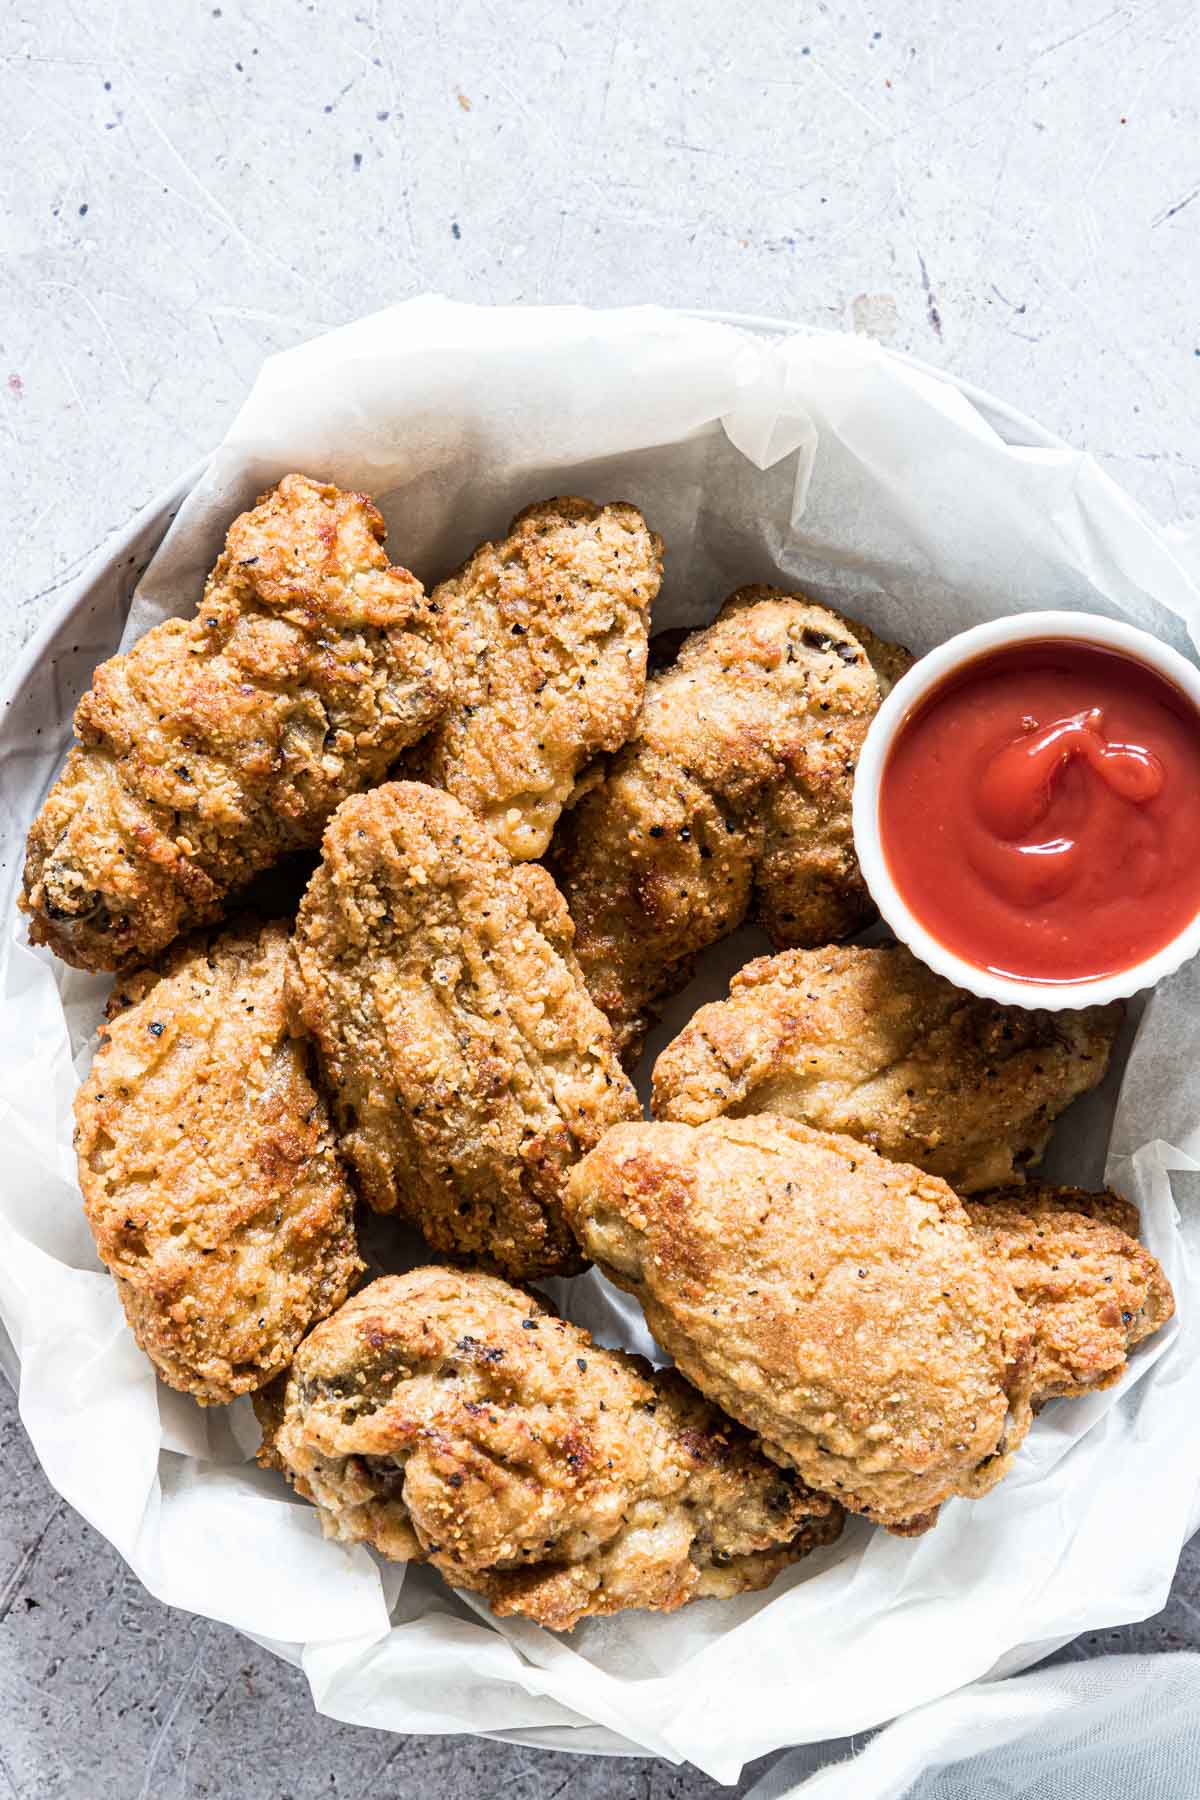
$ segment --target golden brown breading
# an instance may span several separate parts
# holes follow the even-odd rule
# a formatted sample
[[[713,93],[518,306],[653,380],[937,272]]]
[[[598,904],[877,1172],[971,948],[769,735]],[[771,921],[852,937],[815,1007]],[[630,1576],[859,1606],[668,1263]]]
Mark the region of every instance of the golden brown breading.
[[[140,971],[118,987],[92,1070],[76,1096],[78,1170],[85,1208],[102,1259],[114,1275],[133,1333],[166,1382],[207,1403],[228,1401],[271,1380],[286,1366],[307,1327],[342,1303],[360,1270],[353,1220],[354,1199],[336,1152],[328,1115],[306,1072],[305,1047],[287,1031],[283,1001],[288,928],[247,922],[221,935],[180,946],[162,974]]]
[[[367,498],[291,474],[232,525],[195,617],[165,621],[98,669],[74,716],[78,739],[29,834],[22,909],[31,914],[30,936],[78,967],[110,971],[156,955],[181,932],[219,917],[227,894],[288,851],[315,844],[330,813],[346,795],[379,780],[402,750],[425,732],[445,708],[449,679],[421,586],[407,570],[387,564],[382,517]]]
[[[963,1195],[1014,1181],[1044,1154],[1054,1121],[1069,1103],[1103,1079],[1123,1013],[1121,1004],[1060,1012],[1007,1008],[960,991],[898,946],[794,950],[750,963],[731,980],[729,1000],[702,1007],[658,1059],[653,1073],[653,1110],[656,1117],[695,1125],[715,1117],[769,1113],[797,1119],[817,1129],[847,1133],[885,1156],[938,1175]]]
[[[571,1272],[582,1265],[560,1205],[567,1170],[614,1122],[637,1115],[637,1100],[616,1059],[607,1022],[588,997],[571,952],[571,922],[550,878],[540,866],[515,865],[486,827],[453,796],[418,784],[392,783],[343,804],[325,832],[323,859],[300,908],[294,938],[296,1015],[317,1042],[347,1154],[369,1203],[380,1212],[403,1211],[439,1251],[478,1256],[519,1277]]]
[[[1167,1322],[1176,1311],[1171,1287],[1156,1258],[1138,1242],[1139,1218],[1136,1207],[1110,1191],[1092,1194],[1076,1188],[1031,1184],[969,1203],[967,1209],[975,1233],[988,1258],[1002,1263],[1032,1318],[1035,1337],[1034,1406],[1056,1396],[1078,1396],[1113,1385],[1124,1371],[1129,1351]]]
[[[636,735],[562,819],[551,863],[577,927],[576,951],[591,993],[613,1022],[618,1048],[628,1065],[639,1055],[645,1032],[664,999],[687,982],[697,953],[734,929],[753,911],[778,945],[814,944],[845,936],[866,922],[872,909],[854,854],[850,806],[853,772],[867,726],[908,654],[801,597],[753,586],[730,597],[714,625],[687,638],[674,666],[649,681]]]
[[[655,1373],[642,1359],[602,1347],[527,1293],[477,1271],[425,1268],[374,1282],[310,1335],[297,1353],[290,1376],[255,1403],[265,1432],[260,1462],[283,1470],[318,1507],[326,1536],[366,1542],[391,1559],[430,1561],[456,1586],[481,1592],[497,1614],[521,1614],[555,1630],[570,1630],[580,1618],[636,1607],[668,1611],[702,1595],[729,1595],[766,1586],[783,1567],[839,1534],[842,1511],[763,1456],[753,1438],[717,1412],[672,1372]]]
[[[806,1482],[892,1529],[910,1533],[929,1527],[940,1503],[953,1495],[980,1496],[1005,1474],[1030,1422],[1031,1328],[1007,1275],[980,1252],[961,1202],[941,1180],[881,1158],[853,1140],[773,1117],[716,1120],[697,1127],[673,1123],[620,1125],[571,1173],[567,1212],[587,1252],[615,1282],[637,1295],[654,1335],[690,1381],[764,1440],[767,1451],[794,1466]]]
[[[565,497],[540,502],[517,515],[504,542],[481,544],[461,571],[435,588],[431,604],[454,683],[454,699],[442,722],[405,764],[405,774],[452,792],[480,816],[516,861],[541,857],[581,768],[600,752],[618,750],[633,728],[644,693],[649,612],[662,578],[662,544],[635,507],[623,502],[600,507],[585,499]]]

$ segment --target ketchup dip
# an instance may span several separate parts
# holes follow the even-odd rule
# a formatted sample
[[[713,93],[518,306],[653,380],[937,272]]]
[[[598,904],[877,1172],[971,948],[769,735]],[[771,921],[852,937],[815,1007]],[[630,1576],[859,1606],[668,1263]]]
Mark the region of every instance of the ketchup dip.
[[[1135,658],[1079,639],[1022,643],[980,655],[935,687],[900,726],[883,767],[877,800],[881,850],[895,889],[929,934],[961,959],[995,975],[1042,984],[1074,983],[1118,974],[1156,954],[1200,914],[1200,711],[1172,682]]]

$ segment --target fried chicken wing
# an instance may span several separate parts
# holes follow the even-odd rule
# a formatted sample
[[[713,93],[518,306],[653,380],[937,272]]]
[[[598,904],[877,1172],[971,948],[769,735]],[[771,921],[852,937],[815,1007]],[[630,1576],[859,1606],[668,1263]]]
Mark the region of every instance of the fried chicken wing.
[[[118,986],[93,1067],[76,1096],[76,1149],[84,1206],[102,1259],[114,1276],[134,1335],[168,1385],[191,1393],[203,1404],[222,1402],[266,1384],[286,1366],[306,1329],[342,1303],[359,1272],[351,1190],[336,1152],[331,1123],[306,1071],[306,1048],[287,1031],[283,1000],[287,926],[249,923],[178,948],[163,973],[140,971]]]
[[[403,1211],[439,1251],[478,1256],[519,1277],[571,1272],[582,1265],[560,1205],[567,1170],[614,1122],[637,1115],[637,1100],[616,1059],[608,1023],[589,998],[572,956],[570,918],[545,869],[513,862],[487,828],[452,795],[419,784],[391,783],[344,803],[325,832],[323,859],[300,908],[294,939],[294,1013],[318,1046],[346,1153],[369,1204],[380,1212]]]
[[[980,1496],[1005,1474],[1031,1420],[1032,1340],[1028,1318],[1004,1270],[984,1256],[961,1203],[944,1183],[909,1166],[888,1162],[857,1142],[777,1117],[715,1120],[697,1127],[674,1123],[621,1125],[575,1168],[568,1183],[567,1210],[584,1248],[614,1281],[638,1297],[654,1335],[690,1381],[763,1440],[768,1453],[795,1468],[805,1482],[897,1532],[927,1529],[942,1501],[954,1495]]]
[[[1103,1079],[1123,1013],[1121,1004],[1057,1012],[1029,1010],[974,998],[926,968],[903,946],[797,949],[749,963],[731,982],[728,1000],[702,1007],[655,1063],[652,1108],[657,1117],[696,1125],[714,1117],[770,1113],[796,1119],[817,1129],[846,1133],[895,1161],[914,1163],[965,1195],[1012,1182],[1044,1154],[1055,1119],[1073,1100]]]
[[[628,1065],[637,1059],[648,1024],[666,999],[687,982],[697,954],[755,913],[779,946],[821,943],[847,935],[867,921],[872,909],[854,854],[850,805],[853,773],[863,738],[881,699],[908,660],[907,653],[801,597],[755,586],[730,597],[714,625],[687,638],[674,665],[650,680],[635,736],[561,821],[550,861],[576,924],[576,950],[592,995],[613,1022],[619,1050]]]
[[[1176,1308],[1171,1287],[1157,1259],[1138,1241],[1139,1219],[1136,1207],[1112,1192],[1090,1193],[1075,1188],[1030,1184],[968,1203],[967,1209],[974,1232],[988,1259],[1003,1265],[1030,1314],[1035,1334],[1034,1405],[1039,1406],[1050,1398],[1078,1396],[1113,1385],[1123,1374],[1129,1352],[1171,1319]]]
[[[633,728],[644,693],[649,613],[662,577],[662,544],[632,504],[598,506],[585,499],[563,496],[532,506],[516,516],[505,541],[480,545],[463,569],[435,589],[431,603],[454,682],[454,699],[442,721],[406,762],[404,773],[454,794],[481,817],[516,861],[541,857],[580,770],[600,752],[620,749]]]
[[[755,1441],[670,1372],[657,1373],[639,1358],[599,1346],[532,1296],[482,1272],[424,1268],[374,1282],[310,1335],[297,1353],[290,1376],[255,1403],[265,1432],[260,1461],[283,1471],[318,1508],[326,1535],[346,1542],[364,1541],[391,1559],[431,1561],[453,1585],[482,1593],[497,1614],[521,1614],[555,1630],[570,1630],[581,1618],[635,1608],[671,1611],[693,1598],[762,1589],[785,1566],[839,1534],[841,1509],[762,1455]]]
[[[113,970],[153,957],[183,931],[218,918],[228,893],[287,852],[315,844],[332,810],[346,795],[381,779],[401,751],[429,729],[446,705],[449,679],[421,586],[405,569],[387,564],[382,518],[367,497],[291,474],[232,525],[195,617],[166,621],[98,668],[75,713],[76,744],[30,831],[21,908],[31,915],[30,937],[82,969]]]

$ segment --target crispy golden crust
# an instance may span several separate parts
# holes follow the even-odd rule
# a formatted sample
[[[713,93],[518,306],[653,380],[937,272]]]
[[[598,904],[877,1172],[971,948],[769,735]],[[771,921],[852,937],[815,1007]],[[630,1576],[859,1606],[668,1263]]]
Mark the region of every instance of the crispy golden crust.
[[[607,1022],[588,997],[570,950],[571,922],[548,874],[542,868],[515,864],[483,824],[453,796],[418,784],[392,783],[343,804],[325,832],[323,858],[300,909],[294,937],[296,1016],[317,1042],[347,1155],[358,1175],[364,1196],[378,1212],[404,1211],[439,1251],[479,1257],[518,1277],[575,1271],[582,1263],[560,1206],[566,1171],[612,1123],[637,1115],[637,1100],[616,1059]]]
[[[310,1325],[342,1303],[360,1270],[353,1220],[353,1196],[336,1153],[328,1115],[306,1072],[304,1047],[287,1032],[283,1003],[287,926],[247,924],[207,941],[192,941],[177,950],[163,974],[139,971],[118,988],[91,1072],[75,1098],[79,1182],[99,1253],[114,1276],[134,1335],[168,1384],[193,1394],[202,1404],[228,1401],[275,1378]]]
[[[1139,1218],[1135,1206],[1111,1192],[1090,1193],[1074,1188],[1032,1184],[969,1203],[967,1209],[976,1236],[988,1258],[1002,1264],[1031,1315],[1035,1337],[1034,1403],[1039,1406],[1052,1397],[1078,1396],[1113,1385],[1124,1371],[1129,1351],[1164,1325],[1175,1313],[1171,1287],[1155,1257],[1138,1242]]]
[[[454,683],[454,699],[444,719],[406,763],[407,775],[452,792],[481,817],[516,861],[541,857],[581,768],[599,753],[618,750],[633,729],[644,691],[649,611],[662,579],[662,544],[632,504],[598,506],[583,498],[563,497],[540,502],[517,515],[504,542],[482,544],[461,571],[435,588],[431,604]]]
[[[425,1268],[374,1282],[310,1335],[297,1354],[290,1375],[256,1403],[265,1436],[259,1460],[288,1474],[301,1494],[315,1502],[328,1537],[368,1542],[388,1558],[430,1560],[454,1585],[481,1592],[498,1614],[521,1614],[555,1630],[570,1630],[580,1618],[632,1608],[672,1610],[693,1598],[762,1588],[788,1563],[837,1536],[841,1510],[764,1457],[752,1437],[708,1405],[674,1373],[656,1373],[639,1358],[603,1348],[530,1295],[480,1272]]]
[[[794,1466],[806,1482],[895,1530],[924,1530],[943,1499],[987,1492],[1006,1471],[1030,1421],[1031,1339],[1029,1323],[1007,1276],[982,1256],[960,1201],[944,1183],[909,1166],[887,1162],[853,1140],[777,1118],[759,1117],[702,1124],[633,1124],[616,1127],[571,1174],[566,1207],[585,1249],[612,1279],[638,1297],[653,1333],[691,1382],[762,1438],[769,1452]]]
[[[909,1162],[942,1178],[963,1195],[1015,1181],[1044,1154],[1055,1119],[1067,1105],[1103,1079],[1123,1013],[1121,1004],[1070,1011],[1032,1011],[976,999],[932,972],[902,947],[831,947],[790,951],[750,963],[731,981],[729,1000],[703,1007],[656,1061],[652,1107],[656,1117],[696,1125],[714,1117],[772,1113],[854,1137],[895,1161]]]
[[[449,681],[421,585],[405,570],[387,563],[382,519],[367,497],[291,474],[234,523],[193,618],[166,621],[98,669],[74,716],[78,740],[30,832],[21,907],[31,915],[30,936],[78,967],[111,971],[153,957],[183,931],[219,917],[227,894],[288,851],[315,844],[329,815],[344,796],[379,780],[402,750],[425,732],[445,707]]]
[[[696,954],[755,913],[779,945],[822,943],[861,927],[872,910],[854,855],[850,806],[853,772],[866,729],[907,653],[803,598],[756,586],[731,596],[714,625],[687,638],[674,665],[649,681],[636,735],[562,819],[551,862],[577,927],[576,950],[590,990],[613,1023],[619,1050],[628,1064],[637,1059],[648,1024],[665,999],[689,979]]]

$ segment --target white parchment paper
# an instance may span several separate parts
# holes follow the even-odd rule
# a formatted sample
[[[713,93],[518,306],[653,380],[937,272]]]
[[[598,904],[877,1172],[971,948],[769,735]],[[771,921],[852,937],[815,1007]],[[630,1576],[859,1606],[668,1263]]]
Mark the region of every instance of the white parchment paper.
[[[67,972],[30,947],[13,911],[23,835],[70,739],[70,710],[98,658],[163,615],[191,611],[232,516],[292,467],[372,492],[385,512],[391,554],[432,585],[524,504],[561,490],[636,501],[665,540],[667,575],[655,624],[704,622],[732,587],[756,579],[803,587],[922,651],[952,631],[1017,608],[1066,607],[1124,615],[1194,653],[1200,597],[1169,543],[1086,455],[1008,442],[954,385],[859,338],[801,334],[770,340],[659,310],[475,309],[428,298],[397,307],[268,361],[227,437],[187,495],[128,607],[138,570],[166,524],[165,507],[80,585],[10,693],[0,726],[0,904],[0,1317],[20,1361],[21,1412],[50,1480],[116,1546],[159,1598],[235,1625],[303,1665],[318,1708],[340,1719],[404,1731],[487,1731],[580,1749],[644,1749],[733,1781],[743,1761],[777,1747],[858,1732],[998,1668],[1019,1668],[1058,1638],[1144,1616],[1163,1604],[1200,1488],[1200,969],[1184,969],[1131,1021],[1121,1067],[1059,1129],[1053,1166],[1085,1184],[1108,1176],[1142,1206],[1145,1236],[1175,1283],[1179,1318],[1139,1353],[1118,1389],[1042,1413],[1010,1478],[981,1503],[950,1503],[934,1533],[907,1543],[853,1520],[840,1543],[789,1572],[767,1594],[582,1624],[568,1639],[490,1616],[423,1569],[399,1570],[322,1541],[312,1512],[250,1461],[257,1436],[246,1403],[209,1414],[159,1386],[131,1340],[82,1218],[71,1149],[71,1103],[107,983]],[[554,1286],[556,1299],[606,1341],[651,1348],[631,1302],[591,1276]],[[749,932],[718,948],[654,1037],[651,1052],[760,945]],[[403,1247],[372,1230],[374,1253],[400,1259]]]

